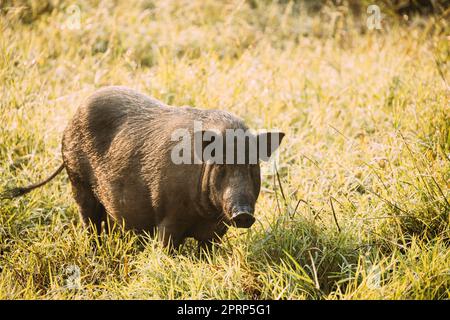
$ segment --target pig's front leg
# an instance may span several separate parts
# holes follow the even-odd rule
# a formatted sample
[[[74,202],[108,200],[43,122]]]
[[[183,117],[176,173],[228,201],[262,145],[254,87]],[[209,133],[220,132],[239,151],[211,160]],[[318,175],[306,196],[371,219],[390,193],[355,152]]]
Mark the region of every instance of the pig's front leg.
[[[227,229],[225,225],[224,227],[221,226],[214,234],[211,238],[206,239],[198,240],[198,249],[200,253],[205,252],[211,252],[212,248],[215,243],[220,243],[224,234],[225,234]]]
[[[180,225],[172,223],[168,220],[164,219],[164,221],[158,226],[157,231],[158,238],[164,246],[169,248],[171,250],[178,250],[183,243],[185,238],[184,233]]]
[[[211,252],[212,251],[212,247],[217,240],[213,239],[198,241],[198,250],[200,254],[205,253]]]

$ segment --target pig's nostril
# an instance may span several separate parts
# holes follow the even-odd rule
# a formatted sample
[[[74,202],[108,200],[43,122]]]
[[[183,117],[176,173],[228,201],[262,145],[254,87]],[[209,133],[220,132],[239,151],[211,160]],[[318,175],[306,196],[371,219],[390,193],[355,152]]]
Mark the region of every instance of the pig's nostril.
[[[255,221],[255,219],[253,215],[247,212],[240,212],[233,215],[232,220],[233,223],[235,227],[240,228],[248,228],[252,226]]]

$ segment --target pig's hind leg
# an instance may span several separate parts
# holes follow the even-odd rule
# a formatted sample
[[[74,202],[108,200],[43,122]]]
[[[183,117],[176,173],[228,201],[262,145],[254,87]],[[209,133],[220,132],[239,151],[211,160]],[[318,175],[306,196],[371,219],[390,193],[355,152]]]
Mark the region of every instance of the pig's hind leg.
[[[72,185],[72,190],[79,209],[80,216],[82,220],[85,227],[87,227],[89,231],[93,231],[99,234],[102,229],[102,223],[107,221],[107,216],[105,208],[95,195],[90,186],[78,181],[71,179]]]

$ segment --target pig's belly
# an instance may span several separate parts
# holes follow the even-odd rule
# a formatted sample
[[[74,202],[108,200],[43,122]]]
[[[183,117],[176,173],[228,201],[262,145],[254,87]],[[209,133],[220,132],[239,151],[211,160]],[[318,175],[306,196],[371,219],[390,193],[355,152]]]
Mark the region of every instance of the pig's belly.
[[[99,181],[97,189],[101,191],[96,192],[99,196],[99,200],[104,206],[108,215],[120,224],[124,225],[125,229],[139,231],[153,232],[156,225],[156,216],[151,204],[150,196],[146,188],[139,183],[136,183],[132,176],[126,179],[115,181]]]

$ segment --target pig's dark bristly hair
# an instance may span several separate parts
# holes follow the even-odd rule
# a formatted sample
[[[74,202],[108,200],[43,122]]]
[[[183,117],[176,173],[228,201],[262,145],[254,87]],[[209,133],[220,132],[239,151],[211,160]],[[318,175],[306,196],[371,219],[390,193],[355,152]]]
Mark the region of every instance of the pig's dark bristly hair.
[[[55,172],[46,179],[44,181],[24,187],[18,187],[7,190],[1,193],[0,194],[0,200],[11,199],[24,195],[32,191],[33,190],[42,186],[49,182],[59,174],[64,168],[64,163],[62,163]]]

